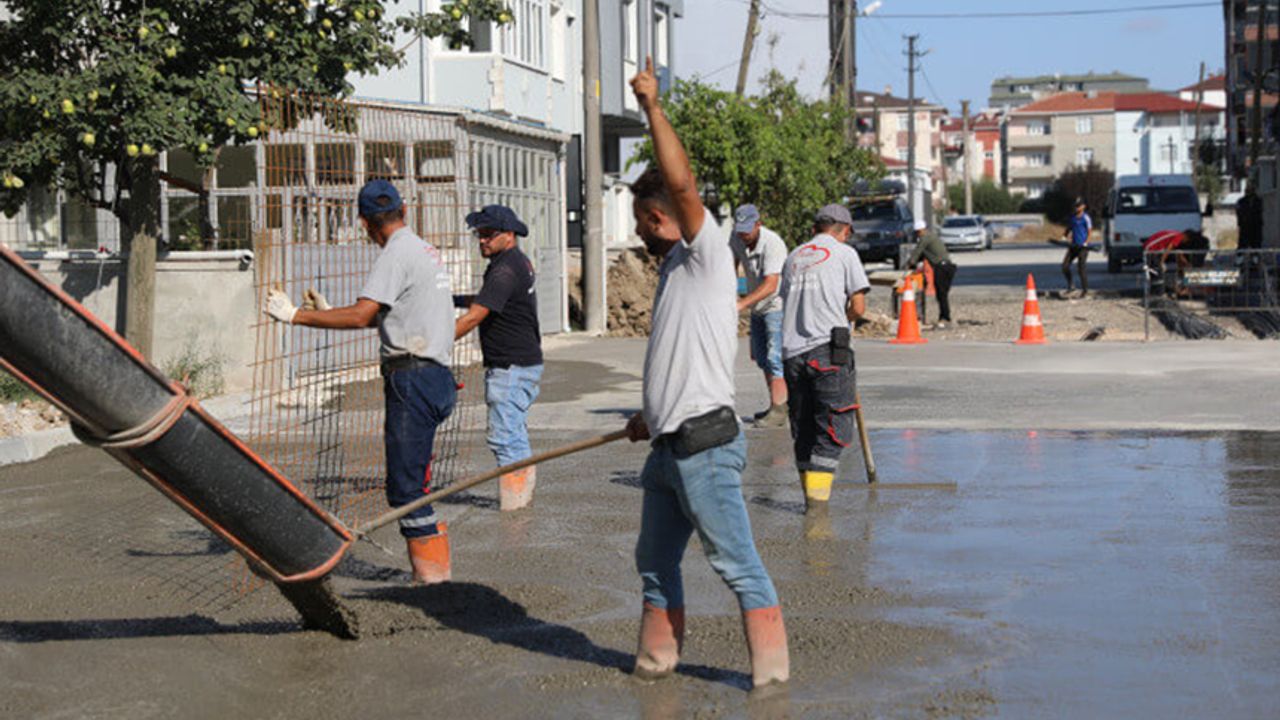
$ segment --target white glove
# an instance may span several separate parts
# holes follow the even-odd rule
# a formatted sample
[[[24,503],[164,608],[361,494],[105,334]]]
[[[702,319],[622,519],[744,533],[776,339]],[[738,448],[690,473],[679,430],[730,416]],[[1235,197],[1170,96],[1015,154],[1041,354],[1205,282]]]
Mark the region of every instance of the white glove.
[[[303,301],[302,308],[306,309],[326,311],[332,309],[332,307],[323,294],[312,288],[308,288],[303,295]]]
[[[286,323],[292,323],[297,311],[297,309],[289,298],[287,294],[282,291],[272,289],[268,294],[265,312],[274,319]]]

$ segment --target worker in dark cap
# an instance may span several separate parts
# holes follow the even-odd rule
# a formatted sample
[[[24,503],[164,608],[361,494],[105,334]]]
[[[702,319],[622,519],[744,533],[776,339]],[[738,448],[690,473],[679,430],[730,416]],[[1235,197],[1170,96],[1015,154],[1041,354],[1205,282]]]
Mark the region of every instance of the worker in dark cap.
[[[501,205],[490,205],[468,215],[466,220],[479,244],[481,254],[489,260],[479,294],[462,298],[460,304],[468,309],[455,323],[455,338],[459,340],[478,326],[485,373],[485,394],[487,409],[487,442],[500,467],[523,460],[532,455],[527,432],[527,413],[539,394],[543,365],[537,309],[536,278],[533,264],[518,246],[517,237],[527,237],[528,229],[512,209]],[[536,479],[536,466],[502,475],[499,488],[500,510],[507,511],[523,508],[531,502]]]
[[[352,305],[332,308],[325,297],[311,288],[304,293],[304,306],[298,309],[283,291],[270,291],[265,312],[279,322],[329,329],[379,328],[381,372],[384,380],[386,477],[388,504],[398,508],[426,495],[431,477],[431,461],[436,430],[450,415],[456,402],[456,383],[449,368],[453,344],[453,310],[450,275],[437,249],[415,234],[404,222],[404,205],[396,188],[384,179],[370,180],[358,195],[359,218],[371,240],[382,248],[364,285]],[[405,537],[415,581],[427,584],[445,582],[451,578],[450,551],[446,526],[427,505],[400,519],[400,533]]]
[[[848,243],[852,222],[848,209],[834,203],[824,207],[816,214],[813,240],[793,250],[783,267],[781,293],[784,303],[783,340],[784,370],[788,388],[790,420],[796,462],[808,511],[821,510],[829,500],[841,453],[852,441],[855,425],[856,394],[854,362],[850,325],[865,314],[870,283],[856,251]]]

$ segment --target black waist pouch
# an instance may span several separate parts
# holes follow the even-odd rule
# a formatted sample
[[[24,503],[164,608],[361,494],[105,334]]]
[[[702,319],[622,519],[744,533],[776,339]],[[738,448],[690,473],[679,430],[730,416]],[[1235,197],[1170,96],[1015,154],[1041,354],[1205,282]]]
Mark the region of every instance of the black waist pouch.
[[[724,445],[735,439],[739,432],[737,417],[733,409],[728,407],[720,407],[708,413],[686,420],[672,435],[672,450],[677,457],[686,458],[706,450]]]
[[[845,367],[853,364],[853,353],[851,343],[851,335],[850,328],[846,326],[832,328],[830,344],[830,360],[832,365],[836,367]]]

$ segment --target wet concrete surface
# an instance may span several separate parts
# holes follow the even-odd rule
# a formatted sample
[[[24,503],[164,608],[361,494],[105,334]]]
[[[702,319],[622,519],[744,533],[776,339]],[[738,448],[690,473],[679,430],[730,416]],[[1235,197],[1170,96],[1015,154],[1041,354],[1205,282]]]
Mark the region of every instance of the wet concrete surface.
[[[381,717],[429,714],[442,717],[1271,717],[1280,684],[1280,434],[1028,431],[943,431],[900,428],[872,432],[883,488],[866,488],[856,452],[848,455],[827,514],[805,516],[785,431],[752,431],[744,490],[760,550],[782,595],[793,655],[794,680],[786,692],[763,698],[746,693],[748,664],[733,601],[692,542],[685,564],[690,620],[684,663],[675,679],[647,686],[629,677],[640,598],[630,556],[638,523],[643,446],[616,444],[541,468],[534,508],[504,515],[479,502],[443,506],[455,545],[455,584],[436,590],[406,586],[405,560],[363,543],[334,575],[335,584],[360,615],[363,640],[343,641],[300,629],[282,598],[258,591],[226,607],[193,611],[191,597],[173,593],[172,576],[193,575],[188,554],[234,562],[222,549],[199,542],[200,529],[103,454],[83,447],[60,451],[40,462],[0,469],[0,715],[7,717]],[[538,431],[534,446],[547,448],[577,437],[577,432]],[[399,552],[394,534],[379,534],[377,541]]]

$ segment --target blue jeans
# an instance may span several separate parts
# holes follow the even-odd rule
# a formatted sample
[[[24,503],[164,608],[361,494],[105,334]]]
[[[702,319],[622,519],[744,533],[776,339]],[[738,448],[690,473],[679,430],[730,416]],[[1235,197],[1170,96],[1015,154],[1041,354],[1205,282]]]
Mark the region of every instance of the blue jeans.
[[[751,356],[759,368],[772,378],[784,378],[784,366],[782,354],[782,339],[783,311],[777,311],[762,315],[752,314],[750,318],[750,330]]]
[[[487,368],[485,375],[485,394],[488,411],[487,443],[500,466],[524,460],[532,455],[527,433],[527,413],[539,394],[543,366],[513,366],[506,368]]]
[[[641,527],[635,553],[636,565],[643,583],[644,601],[658,608],[672,609],[685,607],[680,564],[690,536],[696,530],[711,565],[735,594],[742,611],[778,606],[777,593],[756,550],[741,487],[741,473],[746,463],[746,439],[740,431],[737,438],[729,443],[682,459],[676,458],[666,437],[654,441],[641,476],[644,493]]]
[[[385,415],[385,447],[387,471],[386,490],[388,502],[393,508],[403,506],[429,493],[434,440],[437,429],[451,414],[456,400],[456,383],[451,372],[440,364],[421,367],[398,371],[384,377]],[[400,532],[405,537],[423,537],[437,534],[437,518],[429,504],[400,520]]]

